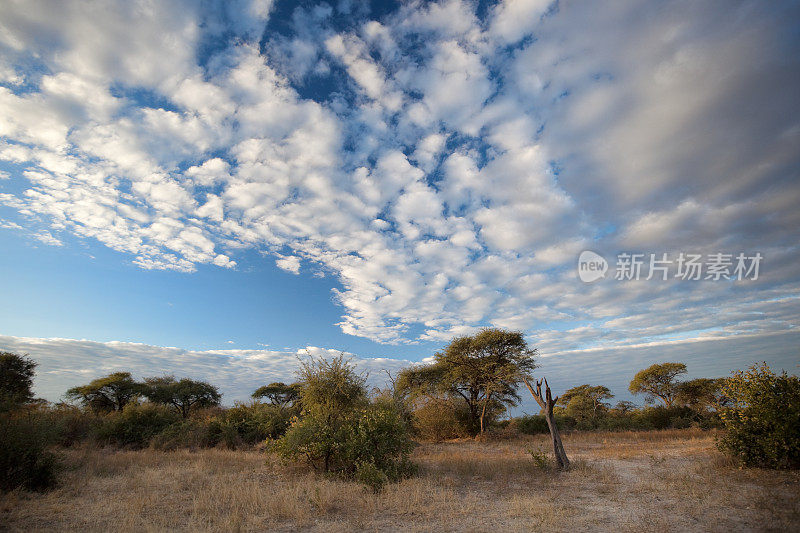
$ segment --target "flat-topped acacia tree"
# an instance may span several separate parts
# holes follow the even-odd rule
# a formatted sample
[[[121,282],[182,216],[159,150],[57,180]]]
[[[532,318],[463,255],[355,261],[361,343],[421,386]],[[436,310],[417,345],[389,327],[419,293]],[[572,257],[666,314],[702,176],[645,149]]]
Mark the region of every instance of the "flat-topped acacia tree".
[[[429,396],[444,395],[464,403],[468,410],[472,431],[483,434],[487,428],[487,415],[503,411],[506,407],[516,405],[520,399],[517,390],[522,381],[535,368],[534,357],[537,351],[528,347],[521,332],[492,329],[484,329],[472,336],[464,336],[453,339],[445,349],[435,354],[433,364],[408,368],[402,371],[398,376],[396,385],[399,390],[411,396]]]

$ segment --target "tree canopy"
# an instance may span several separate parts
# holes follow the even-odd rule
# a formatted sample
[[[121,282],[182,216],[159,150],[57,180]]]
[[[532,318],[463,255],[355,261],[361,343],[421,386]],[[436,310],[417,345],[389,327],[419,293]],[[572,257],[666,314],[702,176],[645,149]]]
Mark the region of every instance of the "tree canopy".
[[[0,410],[10,408],[28,403],[33,400],[32,383],[37,363],[24,356],[8,352],[0,352]]]
[[[719,410],[727,404],[729,400],[723,393],[723,386],[726,381],[725,378],[699,378],[676,384],[676,390],[675,399],[676,403],[689,407],[697,411]]]
[[[269,404],[281,407],[288,407],[293,405],[300,398],[300,384],[296,383],[288,385],[282,382],[274,382],[267,385],[259,387],[251,396],[255,399],[265,398]]]
[[[461,399],[468,407],[472,431],[484,433],[487,415],[500,413],[508,406],[516,405],[520,398],[516,390],[523,379],[535,368],[534,357],[537,351],[528,347],[521,332],[508,331],[497,329],[484,329],[475,335],[457,337],[443,350],[434,354],[434,364],[405,369],[399,374],[396,387],[412,397],[423,395],[443,395]]]
[[[593,386],[586,384],[567,389],[559,398],[557,404],[563,408],[566,414],[580,418],[591,418],[606,410],[610,406],[605,401],[614,397],[609,388],[601,385]]]
[[[176,409],[186,419],[192,409],[219,405],[221,397],[217,387],[205,382],[184,378],[177,380],[172,376],[146,378],[143,389],[143,394],[152,402],[167,405]]]
[[[630,383],[629,387],[629,391],[634,394],[646,394],[646,402],[653,402],[655,398],[661,399],[667,407],[671,407],[674,401],[678,390],[675,378],[687,372],[685,363],[664,363],[662,364],[655,364],[638,372]]]
[[[93,380],[89,384],[69,389],[66,394],[67,398],[79,401],[85,406],[96,412],[122,411],[129,402],[144,392],[143,385],[134,381],[129,372],[118,372]]]

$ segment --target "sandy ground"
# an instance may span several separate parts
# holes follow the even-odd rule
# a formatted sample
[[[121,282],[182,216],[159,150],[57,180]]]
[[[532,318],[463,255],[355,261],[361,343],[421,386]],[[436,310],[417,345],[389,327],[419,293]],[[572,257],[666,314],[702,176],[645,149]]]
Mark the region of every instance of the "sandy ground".
[[[567,434],[564,443],[574,467],[567,473],[536,465],[529,451],[548,450],[545,436],[486,442],[465,441],[420,445],[413,456],[421,467],[421,474],[374,495],[356,483],[318,477],[301,467],[285,465],[263,452],[215,450],[164,452],[85,448],[61,451],[66,467],[60,487],[45,494],[18,492],[0,496],[0,529],[14,531],[290,531],[300,529],[312,531],[648,531],[800,531],[800,473],[738,468],[714,450],[714,435],[696,430],[677,431]]]

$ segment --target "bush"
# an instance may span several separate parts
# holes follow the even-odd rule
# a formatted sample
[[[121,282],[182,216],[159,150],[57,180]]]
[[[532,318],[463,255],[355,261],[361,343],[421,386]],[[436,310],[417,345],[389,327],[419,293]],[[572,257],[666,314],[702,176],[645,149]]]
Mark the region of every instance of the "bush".
[[[59,404],[44,414],[50,423],[55,434],[54,443],[60,446],[69,447],[81,442],[89,439],[96,434],[99,427],[103,421],[102,417],[88,411],[64,404]]]
[[[228,426],[244,444],[252,445],[270,439],[276,439],[285,433],[289,426],[292,418],[296,413],[294,409],[273,405],[254,402],[247,404],[237,403],[234,407],[226,410],[220,418],[221,426]],[[229,431],[220,427],[221,432]]]
[[[800,378],[783,373],[776,376],[765,363],[759,366],[755,365],[746,371],[735,372],[723,386],[723,393],[732,400],[730,407],[723,409],[721,416],[727,433],[718,441],[720,449],[736,458],[744,465],[781,469],[800,468]]]
[[[544,433],[548,433],[549,430],[546,419],[544,415],[525,415],[514,419],[515,424],[521,433],[531,435]]]
[[[316,470],[349,478],[360,478],[374,490],[379,490],[386,481],[395,481],[414,473],[414,468],[408,458],[413,445],[405,409],[383,396],[372,403],[368,400],[364,377],[356,374],[351,364],[340,357],[329,361],[319,359],[303,365],[301,372],[300,394],[303,411],[300,416],[294,418],[291,426],[282,437],[272,442],[272,449],[285,458],[292,460],[305,460]]]
[[[424,440],[438,442],[443,440],[466,437],[470,434],[468,426],[465,422],[466,416],[458,411],[463,411],[467,409],[457,407],[450,401],[438,399],[432,399],[414,411],[413,416],[414,431],[418,437]]]
[[[273,443],[273,449],[283,457],[293,460],[306,460],[315,470],[355,478],[358,471],[364,476],[374,468],[382,472],[388,481],[396,481],[414,474],[415,468],[407,458],[413,446],[408,426],[396,410],[375,405],[350,413],[335,426],[320,415],[308,414],[296,420],[283,437]]]
[[[657,406],[655,407],[647,407],[634,413],[634,419],[637,429],[679,429],[689,427],[695,415],[694,411],[688,407],[673,407]]]
[[[0,417],[0,424],[3,429],[0,433],[0,490],[9,491],[20,487],[29,490],[41,491],[55,485],[58,466],[56,457],[48,448],[53,439],[54,434],[46,418],[39,416],[40,413],[24,412],[20,413],[7,413]]]
[[[180,421],[181,417],[175,411],[163,406],[149,403],[139,404],[127,404],[121,412],[113,412],[106,416],[97,430],[97,439],[103,443],[110,443],[135,448],[143,448],[148,446],[152,438],[161,433],[169,426]]]
[[[363,484],[374,492],[377,493],[381,492],[385,486],[389,482],[389,478],[387,474],[372,463],[362,462],[356,465],[355,479]]]
[[[202,448],[213,447],[218,442],[212,434],[210,422],[203,420],[197,420],[191,419],[172,424],[150,439],[150,446],[155,449],[160,450],[173,450],[181,448],[197,449]]]

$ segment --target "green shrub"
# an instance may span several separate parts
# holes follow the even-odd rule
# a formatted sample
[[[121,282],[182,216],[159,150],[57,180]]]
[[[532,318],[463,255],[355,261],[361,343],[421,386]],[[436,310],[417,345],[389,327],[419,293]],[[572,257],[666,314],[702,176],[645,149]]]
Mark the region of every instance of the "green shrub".
[[[225,411],[221,418],[224,424],[232,428],[244,444],[252,445],[270,439],[276,439],[285,433],[289,426],[292,418],[297,412],[291,408],[257,402],[253,402],[248,404],[238,403],[233,407]]]
[[[513,420],[521,433],[531,435],[544,433],[548,433],[549,430],[546,419],[544,415],[523,415],[525,416],[518,417]]]
[[[381,492],[389,481],[388,475],[374,464],[367,462],[361,462],[356,465],[355,479],[376,493]]]
[[[143,448],[148,446],[151,439],[173,424],[177,423],[182,418],[175,411],[164,406],[149,403],[139,404],[130,403],[120,412],[112,412],[104,418],[96,433],[98,440],[103,443],[110,443],[133,448]]]
[[[96,433],[103,420],[101,416],[86,410],[63,404],[59,404],[47,412],[46,415],[51,425],[55,434],[55,444],[65,447],[69,447],[81,442],[88,440]]]
[[[688,407],[673,407],[657,406],[655,407],[647,407],[634,412],[634,419],[637,429],[669,429],[673,428],[677,429],[689,427],[695,415],[694,411]]]
[[[363,376],[358,375],[351,364],[340,357],[332,360],[313,360],[303,366],[301,373],[300,392],[303,411],[299,417],[294,418],[291,426],[282,437],[272,442],[272,449],[286,459],[307,461],[315,470],[350,478],[362,478],[374,490],[384,484],[383,477],[374,471],[381,471],[388,481],[395,481],[414,473],[414,467],[407,458],[413,446],[405,408],[385,398],[379,398],[374,402],[369,401]]]
[[[784,469],[800,467],[800,378],[783,373],[776,376],[765,363],[759,366],[755,365],[746,371],[735,372],[723,386],[723,393],[731,400],[731,406],[722,410],[721,416],[727,433],[718,441],[719,448],[736,458],[744,465],[762,467]]]
[[[208,420],[202,420],[191,419],[178,422],[168,426],[162,431],[150,439],[150,447],[159,450],[173,450],[183,448],[195,449],[212,447],[216,445],[217,441],[212,434],[211,425]]]
[[[273,449],[285,458],[292,460],[306,460],[315,470],[354,478],[358,468],[365,469],[365,464],[370,464],[385,474],[388,481],[396,481],[414,474],[414,466],[407,458],[414,445],[410,438],[410,431],[402,417],[394,410],[376,406],[369,406],[358,411],[352,412],[338,421],[337,425],[332,425],[329,420],[317,414],[308,414],[296,420],[283,437],[273,443]]]
[[[470,435],[469,427],[466,421],[469,417],[459,411],[467,410],[460,406],[454,405],[451,401],[440,399],[431,399],[413,412],[413,425],[416,435],[422,440],[438,442],[443,440],[466,437]]]
[[[548,454],[548,453],[540,449],[529,449],[528,451],[532,458],[534,464],[538,469],[545,470],[552,468],[552,463]]]
[[[0,416],[0,473],[0,490],[7,491],[19,488],[41,491],[55,485],[58,466],[56,457],[48,448],[54,437],[54,433],[47,419],[38,413],[23,412],[21,413],[7,413]]]

